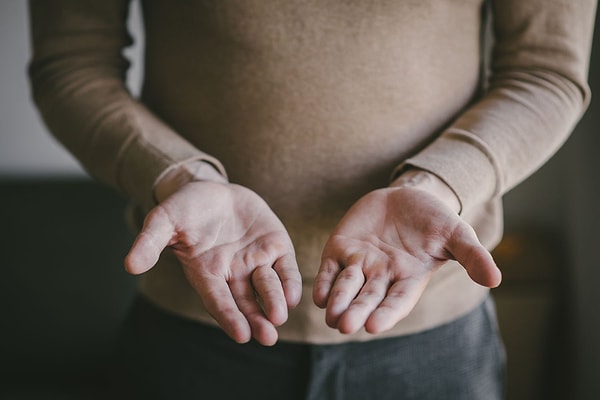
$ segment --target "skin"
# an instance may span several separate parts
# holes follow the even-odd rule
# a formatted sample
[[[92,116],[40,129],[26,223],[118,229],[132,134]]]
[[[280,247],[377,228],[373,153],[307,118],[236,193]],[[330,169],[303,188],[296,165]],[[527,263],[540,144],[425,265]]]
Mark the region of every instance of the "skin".
[[[373,191],[358,201],[340,221],[324,248],[321,266],[314,285],[313,296],[316,305],[326,309],[326,321],[329,326],[343,333],[352,333],[364,327],[369,333],[377,333],[390,329],[413,309],[433,274],[448,260],[457,260],[466,270],[473,281],[484,286],[495,287],[501,282],[501,275],[489,252],[480,243],[473,229],[458,216],[458,210],[460,206],[455,195],[442,181],[432,175],[416,171],[410,173],[388,188]]]
[[[276,327],[287,321],[288,311],[300,302],[302,284],[291,240],[283,225],[261,197],[247,188],[225,182],[213,169],[195,171],[208,174],[208,180],[194,181],[163,179],[155,189],[159,203],[146,217],[144,225],[125,260],[126,269],[133,274],[141,274],[152,268],[165,248],[170,247],[181,262],[187,279],[200,296],[207,310],[230,337],[237,342],[244,343],[252,338],[264,345],[273,345],[278,340]],[[324,248],[321,266],[314,284],[313,298],[316,305],[326,309],[326,323],[343,333],[352,333],[364,327],[368,332],[377,333],[391,328],[411,311],[434,273],[445,261],[453,259],[462,264],[471,278],[483,286],[496,287],[502,278],[490,254],[479,242],[472,228],[458,216],[460,205],[454,193],[437,177],[422,171],[408,171],[388,188],[373,191],[358,201],[340,221]]]
[[[264,345],[273,345],[278,337],[275,327],[284,323],[288,316],[288,309],[297,305],[301,296],[301,281],[291,240],[283,225],[263,200],[253,192],[239,185],[203,181],[187,183],[166,198],[147,215],[144,225],[125,260],[126,269],[133,274],[140,274],[155,266],[161,252],[167,247],[171,247],[182,265],[187,279],[200,296],[207,310],[230,337],[238,343],[248,342],[252,337]]]

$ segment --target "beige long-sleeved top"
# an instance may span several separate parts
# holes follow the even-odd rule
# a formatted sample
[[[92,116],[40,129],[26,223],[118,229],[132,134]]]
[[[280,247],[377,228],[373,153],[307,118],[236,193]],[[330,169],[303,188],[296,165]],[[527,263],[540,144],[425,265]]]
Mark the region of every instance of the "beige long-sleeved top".
[[[34,98],[48,127],[94,177],[123,191],[142,212],[154,205],[153,186],[165,172],[199,159],[211,163],[232,182],[250,187],[264,198],[287,227],[294,243],[305,287],[303,299],[279,332],[282,339],[318,343],[377,338],[364,332],[345,336],[325,325],[323,311],[312,304],[311,290],[325,240],[346,209],[364,193],[387,185],[394,172],[409,164],[436,174],[452,188],[460,200],[463,218],[474,226],[482,242],[491,249],[502,236],[501,196],[541,166],[562,145],[588,103],[587,68],[596,2],[592,0],[497,0],[492,5],[494,45],[487,64],[482,0],[302,0],[272,0],[142,1],[146,43],[144,88],[140,100],[130,96],[123,82],[128,64],[121,52],[131,41],[126,28],[128,0],[31,0],[33,51],[30,73]],[[486,295],[488,290],[473,283],[458,264],[450,262],[436,274],[412,313],[381,337],[416,332],[445,323],[473,309]],[[212,322],[199,299],[187,283],[173,255],[166,250],[158,265],[142,277],[141,292],[165,310],[201,321]]]

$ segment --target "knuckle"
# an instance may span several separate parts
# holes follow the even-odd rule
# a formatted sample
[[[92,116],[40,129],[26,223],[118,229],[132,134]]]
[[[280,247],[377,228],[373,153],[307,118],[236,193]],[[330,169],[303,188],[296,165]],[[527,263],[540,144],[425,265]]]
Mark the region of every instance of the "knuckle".
[[[232,306],[228,305],[221,305],[217,303],[211,313],[216,319],[226,320],[231,321],[235,321],[235,318],[233,316],[240,312],[238,309]]]
[[[324,258],[321,262],[320,270],[320,274],[332,275],[336,274],[339,270],[340,268],[338,263],[334,260],[330,258]]]
[[[344,269],[342,273],[339,275],[338,279],[341,281],[345,281],[352,282],[362,280],[366,279],[365,278],[363,271],[358,267],[349,267],[345,269]]]
[[[283,291],[278,289],[280,288],[272,288],[274,289],[269,289],[265,290],[260,293],[260,297],[264,302],[268,302],[271,306],[274,306],[284,301]]]
[[[242,306],[247,306],[247,305],[256,303],[256,296],[253,294],[245,293],[240,295],[236,296],[236,302]]]
[[[367,299],[365,298],[359,297],[352,302],[349,308],[356,311],[357,310],[363,310],[372,307],[372,303]]]
[[[357,301],[367,301],[375,299],[379,299],[383,298],[382,293],[373,289],[366,289],[362,291],[360,295],[357,299]]]
[[[330,296],[332,300],[336,301],[337,300],[344,299],[350,296],[350,295],[349,291],[343,288],[333,288],[331,292]]]
[[[392,266],[388,267],[387,265],[383,266],[384,265],[377,265],[365,271],[365,275],[367,279],[375,281],[389,281],[391,276],[391,272]]]

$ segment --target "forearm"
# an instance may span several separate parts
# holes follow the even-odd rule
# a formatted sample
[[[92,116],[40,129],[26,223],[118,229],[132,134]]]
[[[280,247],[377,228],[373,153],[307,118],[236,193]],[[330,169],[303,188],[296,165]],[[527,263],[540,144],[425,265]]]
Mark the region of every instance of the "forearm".
[[[464,211],[502,195],[533,173],[564,143],[589,102],[590,94],[586,79],[596,2],[592,0],[569,2],[559,0],[524,2],[509,0],[495,3],[494,15],[496,40],[492,61],[492,73],[488,92],[477,102],[467,109],[434,141],[422,151],[409,159],[398,170],[402,170],[408,165],[430,171],[447,183],[457,195]]]
[[[118,189],[148,210],[154,203],[153,188],[158,178],[174,166],[194,160],[209,161],[224,176],[223,168],[218,161],[198,150],[174,131],[143,105],[130,95],[124,83],[128,62],[121,54],[123,48],[132,42],[125,30],[128,2],[120,0],[109,0],[81,7],[76,0],[63,0],[58,2],[31,1],[30,6],[32,33],[33,56],[29,69],[33,97],[48,128],[94,177]]]

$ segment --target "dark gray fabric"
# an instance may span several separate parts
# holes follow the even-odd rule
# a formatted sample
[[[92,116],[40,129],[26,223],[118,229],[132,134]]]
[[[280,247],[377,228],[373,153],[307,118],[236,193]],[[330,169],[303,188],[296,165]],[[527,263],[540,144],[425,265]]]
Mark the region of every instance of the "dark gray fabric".
[[[463,400],[498,400],[502,398],[504,377],[504,349],[498,332],[493,302],[489,299],[471,313],[453,322],[422,333],[395,338],[330,345],[310,345],[282,342],[272,347],[264,347],[254,342],[243,345],[236,344],[216,328],[181,319],[165,313],[141,298],[135,303],[122,338],[120,352],[125,370],[119,371],[120,383],[119,392],[127,398],[162,399],[213,399],[360,400],[375,399],[438,400],[442,399]]]
[[[505,354],[497,326],[493,300],[489,297],[482,305],[468,315],[453,322],[422,333],[395,338],[341,345],[313,347],[308,400],[366,400],[370,399],[383,400],[391,399],[414,400],[498,400],[503,398]]]

